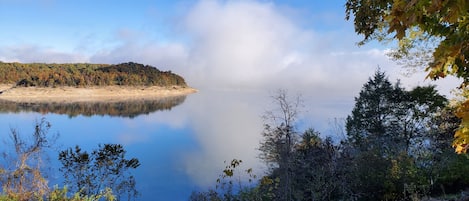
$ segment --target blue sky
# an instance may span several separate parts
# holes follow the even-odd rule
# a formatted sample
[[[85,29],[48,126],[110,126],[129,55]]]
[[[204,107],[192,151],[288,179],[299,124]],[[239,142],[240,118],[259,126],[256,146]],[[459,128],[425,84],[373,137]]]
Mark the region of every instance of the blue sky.
[[[85,0],[79,2],[67,0],[60,1],[56,0],[0,0],[1,24],[4,28],[0,35],[1,46],[31,45],[59,52],[81,54],[89,56],[100,49],[117,45],[123,37],[124,32],[132,33],[143,42],[159,42],[163,43],[176,40],[180,40],[185,37],[185,33],[179,29],[186,14],[201,2],[191,1],[156,1],[146,0],[132,1],[120,0],[112,1],[108,0],[98,1]],[[340,29],[349,22],[344,21],[343,1],[333,0],[325,3],[320,1],[258,1],[262,6],[273,7],[283,15],[287,15],[299,25],[305,28],[312,28],[323,31],[328,31]],[[215,1],[223,5],[235,4],[241,2],[254,5],[256,1]]]
[[[128,0],[0,0],[0,62],[36,62],[59,63],[80,62],[112,64],[131,61],[155,66],[163,70],[170,70],[183,76],[190,85],[200,90],[198,94],[191,95],[182,106],[190,109],[177,108],[168,113],[155,113],[147,117],[149,123],[159,122],[177,127],[190,123],[203,149],[202,153],[192,153],[184,161],[193,173],[206,168],[206,161],[215,157],[219,161],[232,158],[231,153],[240,153],[240,157],[247,160],[253,150],[245,147],[256,147],[259,140],[245,140],[251,133],[258,133],[262,126],[259,117],[269,104],[269,93],[279,88],[302,94],[307,108],[303,124],[327,133],[327,121],[333,118],[343,118],[351,112],[354,98],[368,78],[373,75],[378,66],[387,73],[393,83],[399,78],[404,87],[409,88],[419,84],[438,84],[438,88],[446,94],[458,84],[452,80],[433,82],[426,80],[423,71],[404,77],[408,70],[392,61],[385,55],[390,47],[375,42],[359,47],[355,44],[362,39],[353,31],[353,22],[345,21],[344,0],[243,0],[237,1],[207,0],[174,1]],[[232,90],[247,92],[249,98],[237,96]],[[212,90],[223,90],[221,96],[211,96]],[[196,178],[195,180],[215,180],[212,178]],[[245,132],[237,133],[241,124]],[[218,142],[230,141],[230,145]],[[254,102],[251,98],[260,99]],[[200,173],[193,176],[200,177]]]
[[[313,87],[349,97],[357,93],[361,86],[378,66],[390,74],[391,79],[402,79],[404,84],[408,86],[425,83],[424,74],[419,74],[408,77],[401,76],[407,71],[388,59],[385,55],[388,47],[373,43],[360,47],[355,44],[362,38],[354,33],[352,21],[345,21],[344,1],[288,0],[229,1],[215,0],[170,1],[146,0],[131,1],[123,0],[83,0],[79,1],[65,0],[0,0],[0,61],[64,63],[73,62],[106,63],[118,63],[130,61],[152,65],[164,70],[171,70],[184,76],[191,85],[200,88],[212,86],[227,88],[284,88],[307,89]]]

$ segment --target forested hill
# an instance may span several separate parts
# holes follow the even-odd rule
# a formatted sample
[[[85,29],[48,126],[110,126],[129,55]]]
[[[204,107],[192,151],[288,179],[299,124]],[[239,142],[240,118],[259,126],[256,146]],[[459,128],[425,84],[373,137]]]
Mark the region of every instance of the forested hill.
[[[107,64],[94,64],[82,63],[60,64],[32,63],[8,63],[0,62],[0,84],[9,84],[26,87],[30,86],[45,87],[70,86],[78,87],[119,85],[126,86],[179,86],[186,87],[187,85],[184,79],[180,76],[169,71],[161,71],[154,67],[146,65],[130,62],[113,65]]]

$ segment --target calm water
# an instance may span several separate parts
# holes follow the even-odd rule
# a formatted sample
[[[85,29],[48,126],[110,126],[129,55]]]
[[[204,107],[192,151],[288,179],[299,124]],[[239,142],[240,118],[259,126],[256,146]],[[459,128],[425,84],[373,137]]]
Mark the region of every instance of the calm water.
[[[256,149],[261,138],[262,122],[261,116],[271,102],[268,92],[202,91],[185,97],[179,97],[170,100],[130,103],[64,105],[44,104],[40,105],[30,104],[18,105],[7,102],[0,102],[0,137],[7,138],[11,128],[16,128],[21,134],[31,134],[36,120],[45,117],[52,125],[51,132],[58,132],[60,136],[56,144],[62,149],[79,145],[85,150],[92,151],[98,144],[111,143],[123,144],[128,158],[135,157],[139,159],[141,164],[133,173],[136,177],[138,190],[141,194],[138,200],[187,200],[192,191],[204,190],[215,185],[215,181],[225,166],[223,162],[236,158],[244,161],[244,168],[253,168],[261,175],[264,167],[257,158],[258,153]],[[327,132],[327,121],[335,117],[340,117],[348,112],[351,102],[344,103],[329,101],[319,105],[320,99],[317,103],[305,101],[307,114],[302,122],[305,127],[312,127]],[[52,184],[59,182],[60,171],[50,178]],[[58,164],[56,153],[51,153],[51,164]]]
[[[224,167],[223,161],[235,158],[245,160],[245,166],[257,168],[260,164],[256,160],[257,153],[256,149],[262,124],[260,117],[261,111],[252,109],[259,107],[258,102],[251,102],[253,94],[245,93],[243,95],[225,92],[207,93],[200,92],[186,97],[180,97],[169,100],[153,102],[102,104],[95,103],[91,104],[59,105],[55,104],[25,104],[19,105],[7,102],[0,102],[0,136],[5,139],[8,135],[11,128],[15,128],[24,135],[32,133],[35,121],[45,117],[52,125],[51,132],[58,132],[60,136],[56,144],[62,149],[79,145],[85,150],[93,150],[98,144],[111,143],[119,143],[124,145],[128,157],[137,157],[141,164],[133,173],[136,177],[138,190],[141,194],[140,200],[187,200],[191,192],[195,190],[202,190],[214,186],[216,178]],[[52,164],[59,164],[56,160],[57,156],[51,153]],[[51,183],[61,174],[58,173],[51,178]]]

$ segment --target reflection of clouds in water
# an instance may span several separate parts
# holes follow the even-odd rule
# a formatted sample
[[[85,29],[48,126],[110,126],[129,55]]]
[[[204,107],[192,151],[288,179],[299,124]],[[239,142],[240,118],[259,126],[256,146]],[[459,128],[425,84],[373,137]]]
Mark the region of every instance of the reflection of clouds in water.
[[[125,146],[133,144],[136,144],[144,142],[149,140],[149,136],[143,133],[142,134],[136,133],[122,132],[124,133],[119,133],[116,138],[117,138],[117,143],[121,144]]]
[[[243,160],[246,166],[257,168],[259,165],[257,148],[260,138],[260,133],[262,126],[259,109],[256,101],[262,100],[262,98],[249,96],[254,94],[230,92],[202,92],[200,96],[194,97],[196,100],[188,102],[185,106],[189,108],[193,127],[197,139],[201,148],[198,152],[187,153],[182,160],[187,172],[197,184],[205,186],[213,184],[219,174],[224,168],[223,161],[230,161],[235,158]]]
[[[140,115],[134,119],[105,116],[96,116],[90,117],[78,116],[70,119],[65,115],[48,114],[47,118],[53,125],[53,129],[61,133],[60,142],[63,148],[79,145],[85,150],[92,150],[100,143],[121,143],[125,145],[129,157],[138,157],[142,164],[135,173],[139,187],[146,200],[151,200],[155,194],[169,197],[162,200],[175,200],[170,196],[178,195],[182,197],[189,196],[190,191],[213,187],[217,178],[225,167],[224,161],[230,162],[233,158],[244,160],[242,170],[253,167],[257,175],[261,175],[264,167],[261,161],[257,158],[258,154],[257,148],[261,139],[262,121],[260,117],[265,111],[275,107],[270,97],[276,90],[258,89],[252,89],[248,92],[232,90],[218,91],[208,91],[201,89],[199,93],[189,95],[184,103],[169,110],[154,112],[147,115]],[[286,88],[289,95],[293,96],[298,93],[302,94],[305,99],[301,122],[303,127],[299,127],[300,131],[311,126],[324,134],[332,134],[329,122],[331,118],[344,117],[349,114],[353,104],[353,97],[333,88],[328,89],[312,87],[308,90],[293,84]],[[36,113],[20,113],[12,115],[6,114],[0,115],[0,120],[3,124],[1,135],[9,133],[8,124],[21,128],[21,133],[30,134],[35,120],[43,116]]]
[[[126,122],[139,124],[140,130],[148,125],[153,125],[158,124],[167,126],[172,130],[182,130],[189,127],[192,130],[190,134],[195,141],[197,148],[188,152],[180,152],[174,157],[178,157],[175,165],[188,175],[192,181],[198,185],[207,186],[213,185],[218,175],[223,169],[225,165],[222,161],[230,161],[234,158],[244,160],[245,167],[250,168],[258,169],[259,164],[257,148],[260,138],[260,132],[262,128],[262,122],[260,118],[263,109],[260,102],[267,97],[265,93],[252,93],[228,91],[201,91],[197,93],[189,95],[184,104],[173,108],[169,111],[161,111],[142,116],[134,120],[125,120]],[[130,143],[136,143],[147,140],[148,134],[139,134],[135,136],[122,132],[119,136],[120,140]],[[164,135],[174,135],[174,133],[161,133]]]
[[[225,165],[222,161],[230,161],[235,158],[243,160],[244,166],[254,168],[259,170],[260,163],[257,157],[258,154],[257,149],[260,138],[260,134],[262,127],[262,122],[260,118],[264,108],[262,108],[262,100],[269,97],[264,93],[251,93],[228,91],[202,91],[189,95],[185,103],[168,111],[157,112],[149,115],[142,116],[135,122],[140,122],[143,124],[159,124],[168,126],[172,129],[183,129],[187,127],[191,128],[198,148],[191,152],[184,152],[178,153],[178,160],[175,165],[181,167],[186,173],[197,185],[210,186],[214,184],[216,178],[223,169]],[[171,132],[167,135],[173,135]]]
[[[266,90],[254,90],[250,92],[230,91],[206,91],[202,90],[198,93],[190,95],[184,104],[167,111],[154,113],[140,117],[137,121],[143,124],[158,124],[165,125],[177,130],[187,127],[192,129],[197,148],[190,152],[179,153],[176,166],[181,166],[189,177],[199,186],[213,186],[217,177],[225,167],[224,161],[230,161],[234,159],[242,159],[245,168],[255,168],[257,174],[262,174],[264,166],[257,157],[259,153],[257,149],[259,145],[263,123],[260,117],[265,111],[275,106],[270,98],[273,94]],[[319,91],[312,90],[306,91],[295,91],[290,89],[289,95],[293,96],[299,93],[303,95],[305,107],[300,109],[303,126],[298,129],[313,127],[323,133],[329,131],[328,126],[330,119],[343,117],[347,115],[353,100],[345,101],[331,100],[327,97],[318,97]],[[341,92],[328,92],[332,94]]]
[[[155,112],[141,117],[141,121],[142,121],[149,124],[159,123],[170,126],[172,128],[177,129],[181,129],[188,124],[188,116],[187,111],[183,108],[185,104],[182,105],[171,109],[171,110]],[[192,97],[187,98],[191,100]],[[194,96],[195,94],[191,95],[189,96]]]
[[[262,123],[260,116],[268,109],[274,107],[270,98],[276,88],[286,88],[291,96],[300,93],[305,99],[301,123],[300,132],[305,128],[311,127],[326,135],[333,134],[328,122],[333,118],[341,118],[349,114],[353,106],[353,96],[357,96],[360,88],[374,69],[370,69],[369,75],[353,78],[364,82],[354,86],[348,85],[341,88],[334,85],[329,86],[321,85],[304,85],[292,81],[283,87],[281,80],[269,87],[273,90],[252,87],[249,91],[241,90],[209,91],[202,89],[197,93],[189,95],[184,103],[168,110],[159,111],[148,114],[139,115],[133,119],[107,116],[96,116],[90,117],[78,116],[70,119],[63,115],[48,114],[47,118],[53,125],[53,129],[62,132],[60,141],[65,142],[64,147],[74,146],[79,143],[85,150],[90,150],[96,147],[98,143],[123,143],[128,151],[129,156],[134,156],[142,160],[142,166],[137,175],[144,191],[148,191],[150,196],[156,188],[163,190],[183,188],[187,191],[214,185],[216,179],[225,167],[224,161],[229,161],[235,158],[244,161],[242,169],[253,168],[259,176],[262,172],[263,164],[257,157],[258,153],[257,148],[261,139]],[[43,116],[36,113],[20,113],[14,115],[17,122],[11,122],[7,114],[0,115],[0,119],[29,133],[35,120]],[[9,128],[4,126],[2,134],[8,133]],[[165,182],[167,179],[175,182],[170,184]],[[332,83],[341,82],[334,79]],[[159,172],[154,173],[157,167]]]

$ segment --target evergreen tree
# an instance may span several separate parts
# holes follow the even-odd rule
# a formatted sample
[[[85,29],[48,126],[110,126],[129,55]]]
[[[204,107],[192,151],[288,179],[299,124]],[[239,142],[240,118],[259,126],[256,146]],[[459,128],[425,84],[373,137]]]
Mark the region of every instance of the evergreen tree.
[[[355,99],[356,103],[351,115],[347,117],[346,126],[348,137],[347,142],[355,164],[352,168],[353,175],[351,177],[357,181],[354,187],[356,193],[366,200],[401,199],[411,184],[419,191],[423,191],[423,186],[430,186],[431,182],[426,173],[429,167],[424,165],[427,161],[426,155],[428,155],[427,148],[432,141],[431,134],[431,120],[446,104],[446,99],[437,93],[433,86],[423,87],[417,87],[410,91],[406,91],[397,84],[391,84],[383,72],[377,71],[374,76],[364,85],[358,97]]]

